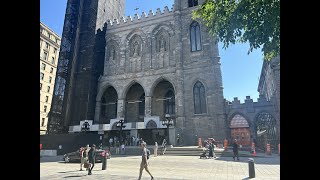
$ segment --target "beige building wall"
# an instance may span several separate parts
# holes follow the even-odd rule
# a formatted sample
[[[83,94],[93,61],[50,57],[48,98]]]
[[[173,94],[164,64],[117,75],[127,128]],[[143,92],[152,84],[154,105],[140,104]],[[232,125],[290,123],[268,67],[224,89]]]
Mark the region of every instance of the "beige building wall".
[[[46,134],[47,128],[48,118],[48,114],[50,111],[52,99],[54,88],[56,73],[58,61],[60,47],[61,39],[58,35],[47,27],[47,26],[40,22],[40,135]]]

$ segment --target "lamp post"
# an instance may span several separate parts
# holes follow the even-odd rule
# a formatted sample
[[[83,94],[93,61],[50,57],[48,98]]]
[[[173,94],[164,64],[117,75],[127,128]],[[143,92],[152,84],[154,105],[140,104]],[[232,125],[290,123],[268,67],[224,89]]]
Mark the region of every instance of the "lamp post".
[[[81,127],[81,131],[88,132],[86,131],[90,130],[90,125],[86,119],[85,121],[82,125]]]
[[[120,142],[121,144],[123,140],[122,139],[122,129],[126,127],[126,125],[124,125],[124,119],[120,119],[117,123],[117,127],[121,128],[120,129]]]
[[[169,127],[173,125],[173,120],[169,114],[165,114],[165,118],[166,119],[162,120],[162,124],[163,126],[167,126],[167,134],[166,132],[167,136],[167,138],[166,136],[168,144],[169,145],[170,144],[169,139]]]

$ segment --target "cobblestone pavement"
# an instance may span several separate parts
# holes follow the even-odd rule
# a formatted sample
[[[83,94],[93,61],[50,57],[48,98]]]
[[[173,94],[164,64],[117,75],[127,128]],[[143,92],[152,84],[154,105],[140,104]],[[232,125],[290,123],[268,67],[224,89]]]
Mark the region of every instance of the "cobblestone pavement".
[[[249,179],[248,166],[248,158],[240,157],[240,161],[234,161],[229,157],[219,157],[216,159],[200,159],[196,156],[161,156],[155,157],[151,156],[149,169],[156,180],[174,180],[181,179],[192,180],[197,179],[238,180]],[[87,171],[79,171],[79,163],[48,162],[40,162],[40,179],[45,180],[69,179],[73,180],[80,179],[103,179],[126,180],[137,180],[139,173],[139,167],[141,160],[141,156],[131,156],[129,157],[113,157],[107,161],[107,170],[101,170],[102,166],[102,163],[96,163],[96,164],[91,175],[87,175]],[[255,164],[255,171],[256,179],[271,180],[280,179],[280,156],[273,156],[266,158],[254,158]],[[150,179],[149,174],[145,171],[143,171],[142,179]]]

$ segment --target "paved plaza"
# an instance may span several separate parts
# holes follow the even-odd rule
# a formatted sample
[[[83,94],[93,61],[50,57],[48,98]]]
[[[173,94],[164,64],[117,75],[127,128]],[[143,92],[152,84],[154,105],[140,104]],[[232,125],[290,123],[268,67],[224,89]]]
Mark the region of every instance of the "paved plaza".
[[[196,156],[161,156],[155,157],[151,156],[149,169],[155,179],[164,180],[188,179],[189,180],[199,179],[238,180],[249,179],[248,166],[248,157],[240,157],[240,161],[233,161],[231,157],[219,157],[216,159],[200,159]],[[104,179],[127,180],[137,180],[139,173],[139,167],[141,160],[141,156],[129,156],[127,157],[113,157],[107,161],[107,170],[101,170],[102,166],[102,163],[96,163],[92,175],[87,175],[87,171],[79,171],[79,163],[50,162],[40,162],[40,179],[45,180],[50,179],[54,180],[61,179]],[[265,180],[272,179],[280,179],[280,156],[272,156],[270,157],[258,157],[254,158],[255,162],[255,169],[256,179],[261,179]],[[145,171],[143,171],[142,179],[150,179],[149,174]]]

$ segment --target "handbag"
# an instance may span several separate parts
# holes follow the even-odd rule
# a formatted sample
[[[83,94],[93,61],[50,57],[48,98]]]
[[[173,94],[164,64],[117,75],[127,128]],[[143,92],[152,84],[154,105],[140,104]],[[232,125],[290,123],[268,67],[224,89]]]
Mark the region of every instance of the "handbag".
[[[84,168],[89,168],[89,163],[87,159],[84,163]]]

